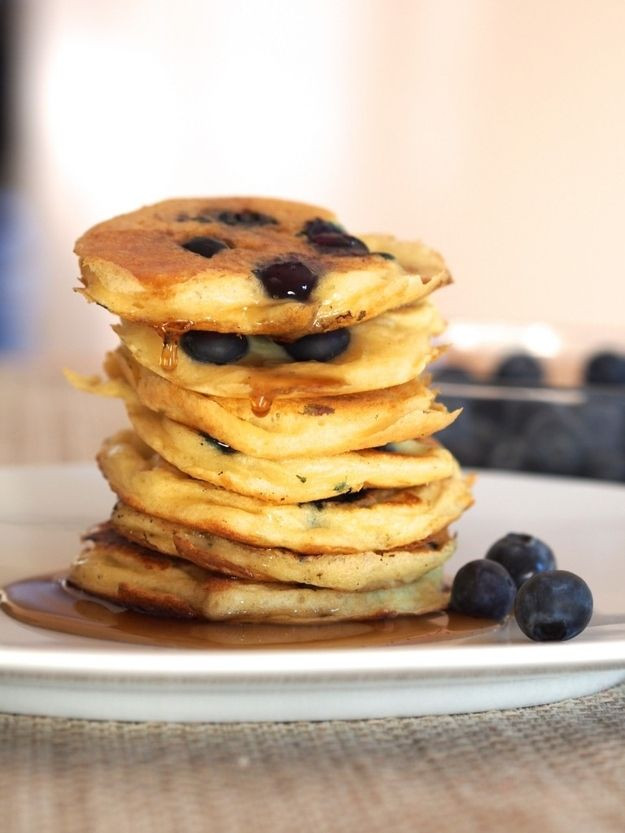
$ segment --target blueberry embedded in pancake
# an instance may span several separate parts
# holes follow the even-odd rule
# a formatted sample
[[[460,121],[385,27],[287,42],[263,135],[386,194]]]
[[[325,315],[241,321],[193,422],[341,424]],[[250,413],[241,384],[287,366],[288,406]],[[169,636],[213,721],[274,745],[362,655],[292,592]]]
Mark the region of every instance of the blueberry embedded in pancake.
[[[208,331],[192,330],[183,334],[180,338],[180,348],[192,359],[198,362],[220,365],[235,363],[247,354],[249,348],[248,339],[244,336],[238,334],[216,333]]]
[[[125,430],[106,440],[97,457],[100,468],[111,488],[124,503],[143,513],[258,547],[283,547],[302,553],[332,553],[395,549],[438,533],[459,517],[472,501],[469,483],[457,473],[446,479],[406,489],[372,489],[356,503],[324,502],[319,506],[315,502],[298,505],[275,504],[215,487],[189,477],[162,460],[132,432]]]
[[[230,248],[227,243],[211,237],[203,236],[196,236],[185,242],[181,246],[186,250],[206,258],[210,258],[224,249]]]
[[[307,223],[303,230],[304,234],[314,247],[323,252],[339,254],[369,254],[369,249],[363,241],[345,232],[338,224],[330,223],[318,217]]]
[[[307,221],[299,234],[306,236],[311,242],[320,235],[327,234],[345,234],[344,228],[336,222],[325,219],[321,217],[316,217]]]
[[[293,299],[299,301],[306,301],[317,284],[320,275],[300,260],[294,258],[286,260],[278,260],[261,266],[253,271],[263,285],[268,295],[273,299]]]
[[[163,554],[183,558],[200,567],[231,577],[264,582],[291,583],[354,592],[396,587],[416,581],[448,560],[455,550],[455,540],[446,529],[434,537],[412,543],[402,548],[386,552],[366,551],[357,553],[317,554],[306,555],[281,548],[257,548],[211,534],[202,532],[141,513],[118,501],[109,524],[124,538]]]
[[[128,413],[133,427],[142,441],[177,469],[201,481],[272,503],[296,504],[329,499],[357,500],[364,497],[366,488],[404,488],[442,480],[457,473],[457,465],[452,455],[433,441],[409,441],[398,445],[395,451],[370,449],[329,456],[319,454],[313,457],[299,456],[278,461],[246,454],[204,432],[198,432],[138,405],[128,405]]]
[[[347,350],[351,338],[349,329],[343,328],[322,333],[305,336],[292,342],[281,342],[283,347],[290,357],[297,361],[310,361],[327,362],[339,356]]]
[[[451,279],[441,256],[419,243],[404,244],[400,254],[392,248],[392,238],[383,238],[386,246],[371,248],[366,235],[356,237],[343,230],[329,211],[313,206],[273,199],[237,198],[170,200],[115,218],[90,229],[75,245],[80,261],[84,295],[127,319],[165,326],[168,321],[189,322],[194,329],[251,334],[275,335],[290,340],[309,334],[348,326],[423,297]],[[396,256],[391,261],[375,253],[379,248]]]
[[[428,300],[388,312],[362,324],[308,336],[289,342],[266,336],[244,336],[236,333],[222,334],[194,329],[181,336],[175,365],[162,362],[164,340],[154,327],[126,321],[114,327],[125,346],[141,365],[186,389],[217,396],[249,397],[257,389],[273,399],[305,397],[322,394],[338,396],[369,389],[380,389],[402,384],[418,376],[437,353],[430,340],[443,331],[444,323],[435,307]]]
[[[238,453],[236,449],[229,445],[204,432],[199,432],[204,443],[206,443],[211,447],[215,449],[221,454],[234,454]],[[185,426],[179,426],[181,429],[188,430],[183,427]],[[169,461],[174,465],[173,461]]]
[[[192,216],[183,212],[176,217],[177,222],[190,222],[209,223],[217,221],[225,224],[229,226],[244,226],[249,227],[256,226],[273,225],[277,224],[277,220],[269,215],[256,211],[245,209],[238,211],[227,210],[210,212],[210,210]]]

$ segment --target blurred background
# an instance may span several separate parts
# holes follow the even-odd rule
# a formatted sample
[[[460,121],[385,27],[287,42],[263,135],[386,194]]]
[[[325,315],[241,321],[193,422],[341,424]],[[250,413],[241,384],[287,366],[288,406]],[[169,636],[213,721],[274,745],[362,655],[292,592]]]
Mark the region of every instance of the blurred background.
[[[2,146],[0,284],[0,356],[22,358],[52,371],[62,365],[97,371],[104,348],[113,343],[108,314],[71,293],[78,280],[72,242],[92,223],[169,196],[243,193],[280,196],[332,207],[351,231],[384,231],[425,240],[444,254],[457,281],[436,298],[451,324],[449,336],[456,349],[446,359],[481,381],[492,381],[493,370],[504,354],[521,351],[537,358],[546,375],[529,381],[580,384],[588,358],[598,350],[625,351],[625,284],[622,257],[625,204],[625,2],[621,0],[349,0],[95,0],[1,0]],[[611,449],[624,431],[611,423]],[[491,423],[504,418],[490,409]],[[560,408],[580,405],[558,399]]]

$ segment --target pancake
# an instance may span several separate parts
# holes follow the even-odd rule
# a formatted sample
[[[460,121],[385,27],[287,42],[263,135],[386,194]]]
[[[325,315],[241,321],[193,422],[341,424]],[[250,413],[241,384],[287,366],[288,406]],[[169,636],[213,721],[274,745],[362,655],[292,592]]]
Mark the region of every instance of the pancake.
[[[424,539],[441,531],[457,518],[472,502],[469,484],[457,473],[449,478],[422,486],[393,490],[370,490],[353,502],[322,501],[296,505],[272,504],[212,486],[189,477],[163,461],[132,432],[122,431],[105,441],[97,457],[101,470],[112,489],[123,502],[141,512],[258,547],[281,547],[309,554],[357,552],[368,550],[391,550]]]
[[[137,362],[151,371],[188,390],[220,397],[246,398],[259,391],[272,398],[299,398],[314,395],[338,395],[397,386],[416,378],[436,355],[430,343],[430,338],[443,332],[444,323],[436,308],[429,303],[423,302],[386,313],[362,324],[349,328],[349,344],[345,352],[327,362],[311,361],[294,361],[281,344],[265,336],[253,336],[248,339],[248,353],[235,363],[221,365],[196,361],[181,348],[177,349],[175,363],[163,362],[163,337],[152,327],[125,321],[113,328]]]
[[[278,406],[257,411],[253,400],[211,397],[183,389],[141,366],[121,348],[108,357],[105,367],[112,382],[103,382],[96,377],[83,377],[67,371],[65,376],[79,389],[136,402],[175,421],[196,429],[244,453],[268,459],[339,454],[349,451],[378,447],[388,443],[427,437],[451,424],[461,411],[449,413],[442,404],[434,402],[434,394],[422,381],[416,380],[393,388],[338,397],[321,397],[280,400]]]
[[[408,441],[377,449],[349,452],[340,455],[290,458],[278,461],[250,456],[219,443],[208,435],[187,427],[140,406],[128,405],[128,414],[134,429],[143,442],[176,468],[195,478],[226,489],[273,503],[299,503],[334,497],[338,494],[356,492],[366,488],[399,488],[433,482],[453,475],[458,469],[452,454],[432,441]]]
[[[88,538],[85,549],[70,569],[69,584],[125,607],[154,615],[214,621],[257,622],[284,624],[300,624],[385,618],[401,615],[415,615],[444,609],[449,597],[443,589],[441,568],[432,569],[418,581],[395,588],[357,592],[255,582],[224,578],[185,561],[164,556],[127,541],[106,526]]]
[[[343,327],[375,317],[386,311],[422,298],[451,280],[441,255],[417,242],[403,246],[410,256],[398,260],[388,252],[370,252],[364,243],[340,231],[332,213],[314,206],[280,200],[246,197],[175,199],[148,206],[97,225],[79,239],[74,250],[79,256],[84,295],[125,319],[159,325],[174,331],[191,328],[236,333],[273,335],[291,338]],[[213,241],[198,254],[197,238]]]
[[[305,555],[282,548],[257,548],[189,528],[141,513],[122,503],[117,503],[111,518],[111,527],[125,538],[163,554],[180,557],[206,569],[232,577],[264,582],[293,583],[353,592],[393,587],[414,582],[431,570],[442,565],[454,552],[455,542],[445,530],[432,538],[392,551]]]

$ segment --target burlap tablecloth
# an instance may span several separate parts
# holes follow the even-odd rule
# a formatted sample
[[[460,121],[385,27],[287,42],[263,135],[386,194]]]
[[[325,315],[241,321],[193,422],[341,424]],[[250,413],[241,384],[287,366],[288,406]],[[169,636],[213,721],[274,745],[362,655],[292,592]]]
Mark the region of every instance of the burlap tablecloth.
[[[232,833],[410,831],[424,830],[445,833],[501,831],[574,833],[621,832],[625,829],[625,686],[604,693],[551,706],[460,716],[330,723],[192,725],[102,723],[39,718],[0,716],[2,803],[3,830],[64,833],[210,831]]]
[[[3,832],[70,833],[190,831],[336,833],[427,830],[436,833],[511,831],[522,833],[623,833],[625,829],[625,685],[594,696],[541,707],[471,715],[331,723],[195,725],[90,722],[0,715],[0,804]],[[0,374],[4,394],[0,417],[0,462],[68,460],[88,457],[121,413],[67,391],[59,381],[4,369]]]

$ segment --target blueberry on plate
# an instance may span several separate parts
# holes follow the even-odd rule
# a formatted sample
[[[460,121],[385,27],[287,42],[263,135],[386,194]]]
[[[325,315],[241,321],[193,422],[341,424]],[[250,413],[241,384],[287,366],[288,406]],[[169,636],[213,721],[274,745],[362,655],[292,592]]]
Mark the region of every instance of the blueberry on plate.
[[[210,331],[192,330],[181,336],[180,347],[188,356],[198,362],[222,365],[236,362],[248,352],[248,341],[245,336],[233,333],[219,333]]]
[[[466,564],[457,572],[452,585],[450,607],[454,611],[473,617],[501,620],[509,613],[513,605],[516,592],[516,586],[506,569],[495,561],[479,559]]]
[[[494,383],[513,385],[529,386],[541,384],[543,380],[543,370],[541,364],[532,356],[528,354],[521,353],[511,355],[502,360],[496,368],[493,375],[493,379]]]
[[[618,385],[625,385],[625,354],[621,354],[607,351],[597,353],[590,358],[585,369],[585,381],[589,384]]]
[[[281,345],[290,356],[297,361],[312,361],[327,362],[345,352],[350,342],[350,333],[348,329],[344,328],[326,332],[304,336],[291,343],[281,342]]]
[[[578,576],[567,571],[556,570],[538,573],[526,582],[518,591],[514,611],[516,620],[523,633],[534,641],[561,641],[570,639],[582,632],[590,620],[593,609],[593,598],[588,585]]]
[[[534,575],[540,572],[556,569],[556,564],[554,554],[549,546],[541,540],[531,535],[511,532],[494,543],[489,549],[486,555],[486,559],[499,563],[506,569],[518,588]]]

